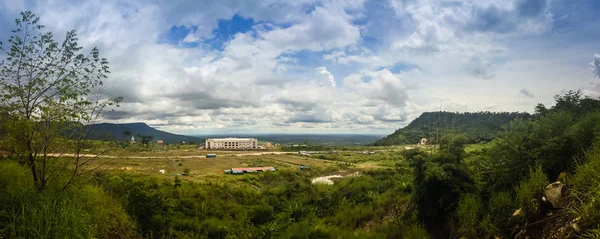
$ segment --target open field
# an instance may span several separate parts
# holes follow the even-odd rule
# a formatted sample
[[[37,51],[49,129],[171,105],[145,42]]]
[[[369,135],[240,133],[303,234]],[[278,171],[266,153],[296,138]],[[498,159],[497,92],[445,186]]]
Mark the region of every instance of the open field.
[[[225,152],[225,154],[218,154],[217,158],[194,157],[184,156],[172,156],[166,157],[162,155],[157,157],[147,156],[108,157],[99,157],[93,161],[92,167],[98,167],[98,170],[121,171],[151,176],[161,178],[171,178],[184,172],[184,170],[189,169],[189,175],[185,179],[197,181],[205,179],[204,176],[211,176],[224,175],[223,170],[238,167],[251,167],[272,166],[278,169],[286,168],[299,170],[299,166],[304,165],[319,169],[332,168],[337,168],[339,164],[345,164],[342,162],[302,157],[284,152],[252,152]],[[165,174],[159,173],[159,170],[165,170]]]
[[[162,179],[172,179],[179,174],[185,180],[200,182],[229,182],[237,180],[244,180],[245,176],[223,174],[223,170],[238,167],[254,167],[273,166],[278,170],[287,169],[300,172],[299,167],[303,165],[310,167],[314,175],[318,171],[325,175],[342,172],[353,172],[376,169],[394,168],[398,162],[403,162],[399,153],[404,147],[395,147],[381,148],[371,151],[371,155],[364,152],[360,146],[347,151],[338,151],[334,153],[301,155],[296,152],[285,152],[270,150],[237,151],[211,150],[197,149],[191,145],[177,147],[173,146],[167,147],[152,147],[136,146],[123,149],[113,147],[107,149],[102,155],[96,155],[91,152],[86,152],[86,157],[95,157],[91,166],[101,171],[123,172]],[[205,158],[208,153],[217,154],[217,158]],[[164,174],[160,174],[159,170],[165,170]],[[190,171],[184,176],[184,171]]]
[[[96,145],[104,146],[101,152],[97,150],[85,152],[84,157],[93,158],[91,167],[101,170],[124,172],[166,179],[182,175],[187,168],[190,172],[182,178],[193,181],[220,180],[226,180],[237,176],[225,175],[222,170],[238,167],[253,167],[272,166],[279,170],[284,169],[300,170],[299,166],[305,165],[315,169],[324,169],[328,172],[344,170],[360,171],[374,169],[384,169],[395,168],[398,163],[405,163],[400,153],[406,146],[397,146],[379,147],[368,150],[363,147],[349,147],[350,150],[337,150],[333,153],[321,153],[306,155],[302,155],[297,152],[283,152],[276,149],[264,150],[214,150],[198,149],[193,145],[171,145],[162,147],[154,146],[147,147],[140,145],[131,145],[125,148],[121,148],[102,142],[97,142]],[[468,145],[467,151],[481,150],[485,145]],[[205,158],[208,153],[217,154],[217,158]],[[57,154],[53,156],[73,156],[69,154]],[[160,174],[159,170],[165,170],[164,174]]]

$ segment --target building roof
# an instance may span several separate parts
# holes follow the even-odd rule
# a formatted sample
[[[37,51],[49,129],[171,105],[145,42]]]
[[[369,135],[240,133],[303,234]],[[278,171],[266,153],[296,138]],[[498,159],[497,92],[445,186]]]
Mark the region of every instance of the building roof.
[[[232,171],[259,171],[274,170],[274,167],[270,166],[272,167],[258,167],[242,168],[231,168]]]
[[[235,138],[229,137],[231,138],[222,138],[208,139],[206,140],[219,141],[248,141],[257,140],[253,138]]]

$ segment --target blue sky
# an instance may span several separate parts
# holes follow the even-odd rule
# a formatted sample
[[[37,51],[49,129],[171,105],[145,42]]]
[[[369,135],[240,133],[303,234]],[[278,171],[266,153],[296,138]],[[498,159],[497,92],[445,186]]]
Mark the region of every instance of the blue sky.
[[[579,89],[592,96],[600,94],[600,44],[600,1],[590,0],[348,0],[249,1],[243,0],[199,1],[185,0],[172,2],[164,0],[138,1],[73,1],[69,0],[41,1],[0,0],[0,38],[5,42],[20,11],[30,10],[40,16],[43,24],[57,36],[63,36],[67,30],[74,29],[79,33],[80,44],[88,49],[96,45],[110,62],[112,74],[107,80],[105,94],[109,96],[123,96],[125,100],[121,107],[106,115],[106,122],[146,122],[172,132],[194,134],[229,133],[389,133],[407,124],[423,112],[442,109],[450,111],[531,111],[536,103],[552,104],[552,97],[566,90]]]

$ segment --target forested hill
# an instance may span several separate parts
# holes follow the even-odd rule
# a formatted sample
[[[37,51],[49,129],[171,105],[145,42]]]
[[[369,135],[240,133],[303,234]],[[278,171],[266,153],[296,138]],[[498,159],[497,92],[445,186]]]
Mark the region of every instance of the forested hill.
[[[140,142],[138,135],[152,136],[155,143],[158,140],[162,140],[166,143],[181,143],[183,140],[187,143],[200,143],[204,141],[203,139],[190,136],[179,135],[155,129],[144,123],[128,123],[122,124],[103,123],[99,124],[88,125],[90,128],[89,139],[104,140],[130,140],[132,136],[125,136],[124,131],[130,131],[131,135],[135,137],[136,141]]]
[[[529,113],[511,112],[477,112],[473,113],[435,112],[425,112],[405,127],[397,130],[393,133],[377,141],[375,145],[380,146],[389,145],[416,144],[423,137],[434,140],[436,135],[442,136],[452,133],[465,135],[470,143],[474,143],[491,141],[503,127],[515,118],[520,118],[527,119],[533,117]]]

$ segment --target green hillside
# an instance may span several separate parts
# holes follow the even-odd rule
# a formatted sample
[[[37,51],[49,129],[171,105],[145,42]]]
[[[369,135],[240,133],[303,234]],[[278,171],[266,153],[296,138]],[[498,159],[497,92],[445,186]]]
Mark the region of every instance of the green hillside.
[[[411,144],[416,144],[423,137],[427,138],[435,142],[436,136],[441,137],[446,134],[452,133],[465,135],[470,143],[487,142],[492,140],[502,128],[512,120],[516,118],[528,119],[532,117],[530,114],[517,112],[477,112],[473,113],[437,112],[425,112],[405,127],[397,130],[393,133],[375,142],[376,146]]]
[[[188,143],[199,143],[204,141],[203,139],[195,137],[174,134],[167,132],[158,130],[151,127],[144,123],[130,123],[122,124],[103,123],[99,124],[88,125],[90,132],[87,139],[104,140],[130,140],[131,136],[126,136],[122,133],[128,129],[139,143],[140,139],[137,135],[152,136],[154,141],[158,140],[162,140],[166,143],[180,143],[184,141]]]

